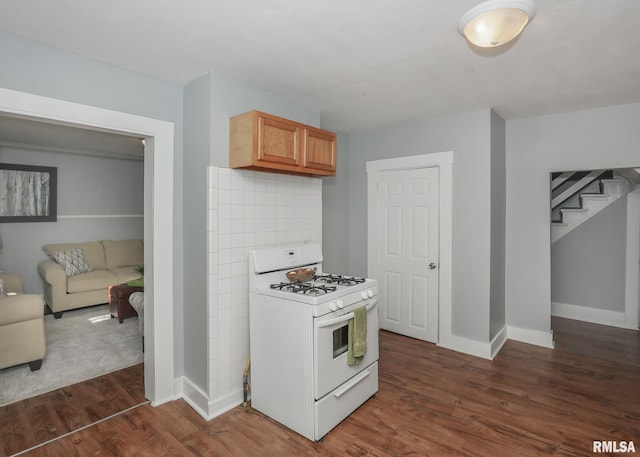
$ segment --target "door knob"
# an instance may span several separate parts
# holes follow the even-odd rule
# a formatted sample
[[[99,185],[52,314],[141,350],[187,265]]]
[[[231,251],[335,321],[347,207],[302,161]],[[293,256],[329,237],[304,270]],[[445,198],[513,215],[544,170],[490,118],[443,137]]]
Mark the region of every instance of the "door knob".
[[[432,270],[436,268],[436,264],[433,262],[431,262],[428,267],[428,268]]]

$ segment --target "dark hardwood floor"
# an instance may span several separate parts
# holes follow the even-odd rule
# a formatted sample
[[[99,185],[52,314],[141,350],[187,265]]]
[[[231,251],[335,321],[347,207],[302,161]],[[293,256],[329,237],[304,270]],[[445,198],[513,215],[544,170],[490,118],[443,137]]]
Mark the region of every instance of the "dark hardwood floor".
[[[597,329],[579,322],[554,319],[555,350],[509,341],[493,361],[476,358],[384,331],[380,335],[380,391],[326,436],[322,442],[313,443],[292,432],[254,410],[238,407],[208,423],[181,399],[155,408],[145,404],[25,453],[28,457],[55,456],[369,456],[592,456],[593,440],[633,441],[640,454],[640,331],[614,337],[619,329]],[[12,410],[0,410],[2,452],[10,454],[28,446],[33,436],[47,437],[50,424],[71,429],[87,417],[100,416],[91,405],[112,405],[118,401],[104,380],[73,395],[87,397],[87,406],[70,406],[64,398],[57,400],[64,413],[54,413],[55,408],[39,402],[46,412],[33,419],[21,416],[21,409],[28,409],[27,405],[12,405]],[[142,371],[138,379],[123,382],[127,396],[140,398]],[[605,344],[615,338],[622,338],[625,343]]]
[[[575,321],[575,320],[553,317],[552,324],[554,335],[555,347],[561,350],[585,355],[596,358],[633,366],[640,367],[640,331]]]
[[[146,402],[144,395],[143,364],[128,368],[27,399],[0,408],[0,456],[7,456],[59,437],[140,404]]]

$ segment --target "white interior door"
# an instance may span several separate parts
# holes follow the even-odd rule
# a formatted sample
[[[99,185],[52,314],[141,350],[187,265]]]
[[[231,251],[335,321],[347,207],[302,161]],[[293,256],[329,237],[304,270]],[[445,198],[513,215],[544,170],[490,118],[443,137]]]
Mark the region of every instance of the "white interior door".
[[[384,171],[379,174],[377,190],[377,253],[376,276],[379,288],[380,328],[427,341],[438,342],[438,277],[439,247],[438,167]]]

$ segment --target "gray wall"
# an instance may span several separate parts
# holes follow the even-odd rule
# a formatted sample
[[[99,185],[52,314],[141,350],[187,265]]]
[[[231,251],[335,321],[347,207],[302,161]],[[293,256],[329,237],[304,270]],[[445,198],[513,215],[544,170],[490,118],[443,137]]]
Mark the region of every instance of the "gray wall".
[[[505,291],[505,245],[506,201],[506,156],[505,133],[505,121],[492,110],[491,117],[491,256],[490,301],[490,339],[494,338],[506,325]]]
[[[246,85],[211,74],[205,74],[186,86],[184,100],[185,149],[184,170],[185,179],[184,192],[184,244],[185,260],[184,264],[185,298],[184,314],[185,324],[185,376],[204,391],[208,393],[207,322],[207,269],[206,236],[207,166],[229,167],[229,117],[255,109],[298,121],[310,125],[319,126],[320,114],[312,109],[301,106],[294,102]],[[212,397],[216,394],[209,392]]]
[[[454,150],[453,179],[453,287],[452,334],[483,342],[489,341],[491,230],[491,162],[490,125],[491,111],[486,109],[446,117],[415,122],[366,133],[352,135],[350,143],[349,180],[349,239],[335,241],[341,243],[340,248],[349,252],[349,274],[367,275],[367,198],[366,161]]]
[[[177,377],[182,374],[183,349],[182,344],[182,158],[182,86],[134,73],[69,53],[50,48],[4,33],[0,33],[0,60],[2,67],[0,74],[0,87],[109,109],[122,112],[131,113],[175,123],[174,162],[174,260],[174,308],[175,368]],[[7,270],[13,265],[6,265]]]
[[[323,270],[329,272],[343,274],[351,274],[349,267],[349,252],[345,245],[347,239],[349,219],[349,158],[350,138],[348,134],[338,132],[337,143],[337,169],[336,176],[322,178],[323,204]]]
[[[143,239],[143,218],[97,218],[91,216],[120,215],[143,215],[143,162],[127,160],[4,147],[0,147],[0,162],[53,167],[57,167],[57,222],[29,222],[1,224],[0,228],[5,246],[0,253],[0,268],[22,276],[26,292],[42,294],[43,289],[42,282],[36,270],[37,263],[47,257],[40,247],[48,243],[92,241],[106,239]],[[65,218],[65,216],[89,216],[85,218]]]
[[[636,167],[640,166],[640,130],[637,123],[640,118],[640,103],[548,116],[508,121],[506,138],[507,152],[506,288],[507,324],[544,332],[550,331],[551,276],[549,190],[549,175],[552,171]]]
[[[551,247],[551,298],[553,302],[623,312],[625,308],[626,246],[627,212],[627,197],[623,197],[610,205],[556,242]]]
[[[219,167],[229,167],[229,118],[252,110],[262,111],[313,126],[320,127],[320,113],[308,107],[303,106],[291,100],[280,97],[270,93],[244,84],[239,82],[212,75],[211,79],[212,87],[212,145],[210,164]]]
[[[206,343],[208,334],[207,325],[206,290],[207,267],[206,212],[206,174],[211,147],[211,92],[210,75],[204,75],[186,86],[184,92],[184,167],[186,178],[184,182],[184,199],[182,203],[184,218],[184,326],[185,330],[184,343],[184,375],[206,392],[208,388],[207,377],[208,356]]]

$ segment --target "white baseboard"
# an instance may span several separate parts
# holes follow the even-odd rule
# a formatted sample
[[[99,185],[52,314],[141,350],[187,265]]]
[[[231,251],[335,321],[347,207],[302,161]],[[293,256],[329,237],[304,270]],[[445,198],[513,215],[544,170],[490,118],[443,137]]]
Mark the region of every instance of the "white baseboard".
[[[511,326],[507,326],[507,338],[513,340],[525,343],[553,349],[554,348],[553,335],[552,331],[549,332]]]
[[[474,356],[492,360],[492,348],[490,342],[483,342],[453,335],[449,335],[445,341],[438,341],[437,346]]]
[[[210,420],[208,409],[209,400],[208,395],[186,377],[182,377],[180,382],[182,385],[182,398],[200,415],[207,420]]]
[[[552,331],[547,332],[505,325],[488,344],[478,341],[449,334],[446,340],[438,342],[438,346],[448,349],[491,360],[497,355],[508,339],[553,349],[554,348],[553,335]]]
[[[508,329],[506,325],[495,335],[491,342],[491,359],[495,358],[495,357],[499,352],[508,339]]]
[[[174,396],[173,400],[177,400],[178,399],[183,398],[184,377],[179,377],[174,379]]]
[[[242,388],[238,390],[230,393],[221,398],[218,398],[209,402],[209,420],[214,418],[242,404],[244,400],[244,396]]]
[[[551,314],[553,316],[577,320],[593,323],[623,328],[627,328],[625,321],[625,313],[617,311],[607,310],[576,305],[553,302],[551,304]]]
[[[215,399],[209,399],[208,395],[186,377],[182,377],[175,380],[175,392],[182,392],[177,398],[182,398],[197,412],[206,420],[209,421],[222,414],[242,404],[244,400],[244,396],[242,388],[227,394],[223,397]]]

